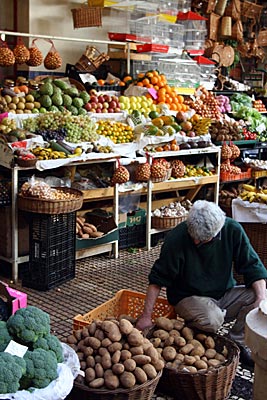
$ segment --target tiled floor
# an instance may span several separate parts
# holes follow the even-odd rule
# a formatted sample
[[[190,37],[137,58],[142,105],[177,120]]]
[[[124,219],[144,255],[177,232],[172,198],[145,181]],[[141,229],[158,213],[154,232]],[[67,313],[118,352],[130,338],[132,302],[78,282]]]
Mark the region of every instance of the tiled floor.
[[[38,306],[50,314],[53,333],[62,340],[72,332],[72,321],[74,316],[85,313],[113,297],[118,290],[125,289],[133,290],[141,292],[145,292],[147,285],[147,275],[154,261],[157,257],[160,249],[160,244],[148,251],[139,248],[134,254],[124,250],[120,251],[118,259],[113,259],[105,255],[96,256],[80,260],[76,262],[76,278],[58,287],[45,292],[37,291],[26,287],[22,287],[20,281],[15,287],[20,290],[25,291],[28,295],[28,304]],[[252,400],[252,389],[253,373],[244,369],[239,365],[229,400]],[[172,398],[156,393],[154,398],[158,400]],[[227,331],[227,325],[223,328]],[[4,280],[9,281],[5,277]]]

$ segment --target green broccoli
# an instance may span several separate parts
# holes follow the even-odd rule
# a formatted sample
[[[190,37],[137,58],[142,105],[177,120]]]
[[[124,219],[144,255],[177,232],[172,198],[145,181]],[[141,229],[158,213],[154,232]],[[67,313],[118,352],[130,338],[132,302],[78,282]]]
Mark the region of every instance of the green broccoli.
[[[57,359],[57,362],[60,363],[64,361],[63,352],[63,350],[61,344],[59,340],[56,336],[49,334],[45,336],[38,339],[33,345],[33,349],[41,348],[47,351],[52,351],[55,355]]]
[[[20,387],[20,380],[23,375],[26,371],[26,363],[24,359],[10,354],[5,352],[0,352],[0,394],[10,393],[14,393],[18,391]]]
[[[25,308],[18,309],[14,315],[10,316],[7,322],[7,327],[9,334],[13,336],[16,340],[23,344],[34,343],[38,338],[46,335],[50,333],[50,318],[49,314],[34,306],[29,306]]]
[[[10,341],[12,339],[10,335],[9,334],[5,321],[0,321],[0,352],[4,351],[7,345]]]
[[[39,348],[32,351],[27,351],[24,357],[26,364],[26,372],[20,381],[20,385],[21,389],[27,389],[31,387],[38,388],[43,388],[49,385],[49,383],[56,379],[58,377],[57,368],[57,361],[56,357],[53,352]]]

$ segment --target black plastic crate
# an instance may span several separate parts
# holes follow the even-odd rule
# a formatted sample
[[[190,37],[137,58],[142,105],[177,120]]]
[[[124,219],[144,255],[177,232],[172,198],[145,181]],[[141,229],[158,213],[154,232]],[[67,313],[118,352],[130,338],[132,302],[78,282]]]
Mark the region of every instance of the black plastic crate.
[[[152,235],[151,236],[151,246],[154,247],[159,244],[162,244],[168,232],[168,231],[164,232],[159,232]]]
[[[29,213],[29,237],[30,241],[29,262],[28,269],[22,278],[22,285],[39,290],[48,290],[72,279],[75,277],[75,252],[76,236],[75,232],[76,220],[76,212],[55,215],[45,214],[33,214]]]
[[[144,247],[146,244],[146,224],[141,224],[143,225],[138,225],[128,226],[119,229],[119,249],[124,249],[132,247]]]

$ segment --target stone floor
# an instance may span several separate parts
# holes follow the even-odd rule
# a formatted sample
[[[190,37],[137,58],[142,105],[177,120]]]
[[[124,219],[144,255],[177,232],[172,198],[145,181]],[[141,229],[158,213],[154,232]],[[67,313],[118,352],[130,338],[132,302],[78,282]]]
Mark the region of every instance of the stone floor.
[[[75,278],[55,288],[48,291],[39,291],[22,286],[20,281],[15,285],[9,284],[28,294],[28,304],[37,306],[48,312],[51,318],[51,324],[53,333],[63,340],[71,333],[72,329],[73,318],[78,314],[84,314],[113,297],[116,292],[122,289],[134,290],[140,292],[145,292],[147,285],[147,275],[154,261],[158,256],[160,249],[160,243],[149,251],[142,249],[134,249],[135,253],[125,250],[121,250],[118,259],[110,258],[107,254],[83,259],[76,262],[76,274]],[[240,363],[238,368],[229,399],[230,400],[252,400],[252,392],[253,372],[244,369]],[[159,400],[167,399],[171,400],[172,398],[156,392],[153,398]],[[0,279],[10,282],[7,275],[3,276],[0,268]],[[23,273],[23,266],[21,266],[20,277]],[[223,329],[227,331],[228,327],[224,325]],[[164,291],[160,295],[165,296]]]

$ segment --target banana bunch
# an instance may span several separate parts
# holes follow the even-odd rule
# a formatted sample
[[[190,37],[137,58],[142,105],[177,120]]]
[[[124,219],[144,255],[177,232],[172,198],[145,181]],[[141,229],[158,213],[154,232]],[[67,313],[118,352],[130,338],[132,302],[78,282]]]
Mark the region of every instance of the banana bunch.
[[[192,131],[194,131],[195,132],[197,136],[208,134],[210,126],[212,122],[213,121],[209,118],[201,118],[196,121],[192,121]]]
[[[32,150],[32,152],[38,159],[39,160],[50,160],[67,158],[67,156],[65,152],[56,151],[51,148],[44,148],[40,146],[38,146]]]
[[[257,188],[255,186],[247,184],[243,184],[242,186],[242,190],[240,194],[241,199],[244,201],[249,201],[250,203],[255,202],[264,203],[262,204],[267,204],[267,189]]]

